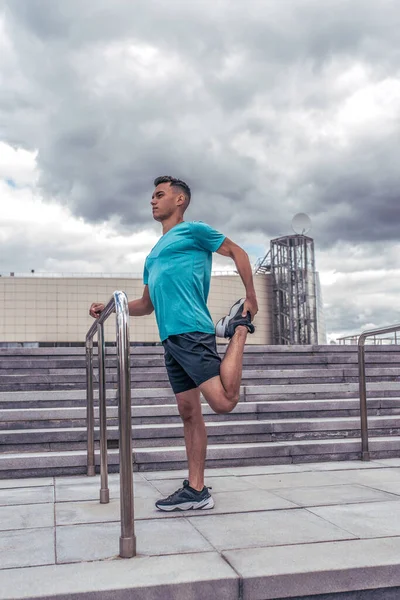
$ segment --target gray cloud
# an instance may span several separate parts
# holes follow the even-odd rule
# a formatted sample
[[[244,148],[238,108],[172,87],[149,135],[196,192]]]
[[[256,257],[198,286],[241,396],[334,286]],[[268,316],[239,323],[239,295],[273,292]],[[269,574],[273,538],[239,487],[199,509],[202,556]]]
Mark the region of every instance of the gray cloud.
[[[398,239],[400,158],[398,151],[400,119],[400,10],[396,0],[294,0],[202,2],[139,0],[134,3],[124,0],[70,0],[61,4],[48,0],[0,0],[6,40],[0,48],[0,139],[19,147],[38,150],[39,188],[49,202],[66,204],[75,215],[95,224],[111,218],[123,234],[154,226],[149,209],[152,181],[159,174],[173,174],[190,182],[194,196],[188,217],[207,221],[239,241],[266,240],[290,231],[289,223],[295,212],[308,212],[313,220],[313,233],[318,247],[325,252],[339,243],[390,245]],[[339,299],[335,309],[343,314]]]
[[[13,44],[13,59],[20,74],[18,85],[6,84],[0,107],[6,140],[39,150],[40,185],[47,196],[69,205],[74,213],[92,222],[118,215],[122,226],[139,228],[150,223],[148,204],[152,178],[161,173],[175,173],[187,179],[194,189],[193,218],[214,215],[216,226],[228,225],[234,230],[263,230],[272,235],[279,219],[284,222],[299,188],[314,184],[314,201],[309,208],[319,213],[325,204],[350,199],[357,222],[361,195],[370,194],[369,201],[374,206],[373,177],[369,162],[376,160],[386,187],[379,189],[382,204],[391,205],[396,196],[399,168],[388,170],[387,155],[394,152],[394,134],[379,140],[379,152],[371,139],[369,161],[360,157],[360,144],[353,143],[344,155],[327,144],[315,152],[306,136],[310,133],[295,123],[311,111],[321,111],[319,119],[330,118],[329,110],[346,97],[346,89],[338,92],[329,80],[354,63],[365,63],[379,79],[394,73],[398,67],[397,34],[400,14],[394,2],[331,2],[250,2],[244,12],[242,1],[217,4],[141,2],[114,2],[111,10],[107,1],[68,2],[63,7],[48,0],[16,0],[5,4],[6,28]],[[345,240],[353,237],[352,222],[344,227],[339,216],[319,223],[322,238],[329,244],[337,224]],[[265,158],[245,155],[236,139],[248,133],[249,143],[262,137]],[[299,152],[309,156],[309,164],[292,178],[284,173],[287,159],[295,167]],[[162,65],[128,49],[155,47]],[[373,214],[385,235],[391,210]],[[254,107],[259,96],[265,107],[264,115]],[[269,171],[267,186],[260,190],[260,178]],[[260,218],[260,209],[274,213],[274,217]],[[288,189],[279,189],[286,177]],[[351,173],[343,177],[351,163]]]

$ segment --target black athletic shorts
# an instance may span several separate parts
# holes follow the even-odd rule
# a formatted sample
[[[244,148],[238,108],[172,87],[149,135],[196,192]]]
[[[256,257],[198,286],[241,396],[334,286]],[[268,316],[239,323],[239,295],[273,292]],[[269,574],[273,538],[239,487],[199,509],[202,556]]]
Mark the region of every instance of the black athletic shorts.
[[[215,335],[198,332],[192,332],[169,336],[163,343],[165,354],[165,363],[171,386],[175,394],[193,389],[211,378],[219,375],[221,359],[217,351]]]

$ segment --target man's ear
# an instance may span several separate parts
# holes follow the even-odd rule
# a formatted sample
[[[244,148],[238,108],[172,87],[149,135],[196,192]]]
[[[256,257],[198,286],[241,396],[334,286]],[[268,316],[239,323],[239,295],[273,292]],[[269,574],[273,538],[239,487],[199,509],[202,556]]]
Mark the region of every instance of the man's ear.
[[[182,206],[185,202],[185,196],[183,194],[179,194],[177,198],[177,204],[178,206]]]

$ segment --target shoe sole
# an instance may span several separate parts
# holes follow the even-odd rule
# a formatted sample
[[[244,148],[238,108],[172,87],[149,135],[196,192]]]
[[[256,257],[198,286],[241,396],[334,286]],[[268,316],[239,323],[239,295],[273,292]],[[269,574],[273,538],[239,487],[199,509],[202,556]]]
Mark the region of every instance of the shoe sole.
[[[198,502],[188,502],[177,505],[165,506],[155,506],[159,510],[169,512],[176,510],[186,511],[189,510],[203,510],[210,509],[214,508],[215,503],[212,497],[209,497],[202,501]]]
[[[219,321],[217,323],[215,329],[217,338],[218,337],[223,338],[225,337],[224,333],[226,330],[226,324],[228,317],[226,316]]]
[[[246,301],[243,297],[242,299],[238,300],[231,308],[229,314],[224,317],[219,321],[217,323],[215,328],[217,337],[225,338],[225,335],[221,335],[217,332],[220,328],[225,332],[230,320],[234,317],[237,312],[239,307]]]

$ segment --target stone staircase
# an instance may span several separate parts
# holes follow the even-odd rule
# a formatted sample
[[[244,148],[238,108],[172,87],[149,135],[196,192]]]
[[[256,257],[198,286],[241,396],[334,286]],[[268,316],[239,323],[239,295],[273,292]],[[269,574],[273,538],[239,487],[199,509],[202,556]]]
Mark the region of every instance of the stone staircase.
[[[203,407],[209,438],[207,466],[232,466],[360,459],[360,427],[358,389],[357,346],[248,346],[245,352],[241,400],[234,412],[228,415],[215,415],[205,403]],[[86,380],[84,348],[0,349],[0,478],[77,474],[86,472]],[[132,347],[131,362],[134,469],[143,470],[184,468],[186,464],[182,426],[164,368],[162,347]],[[400,455],[400,346],[366,346],[368,402],[371,456],[375,458],[395,457]],[[107,347],[107,374],[109,471],[118,471],[117,376],[115,348]],[[98,448],[98,410],[96,405],[96,443]]]

